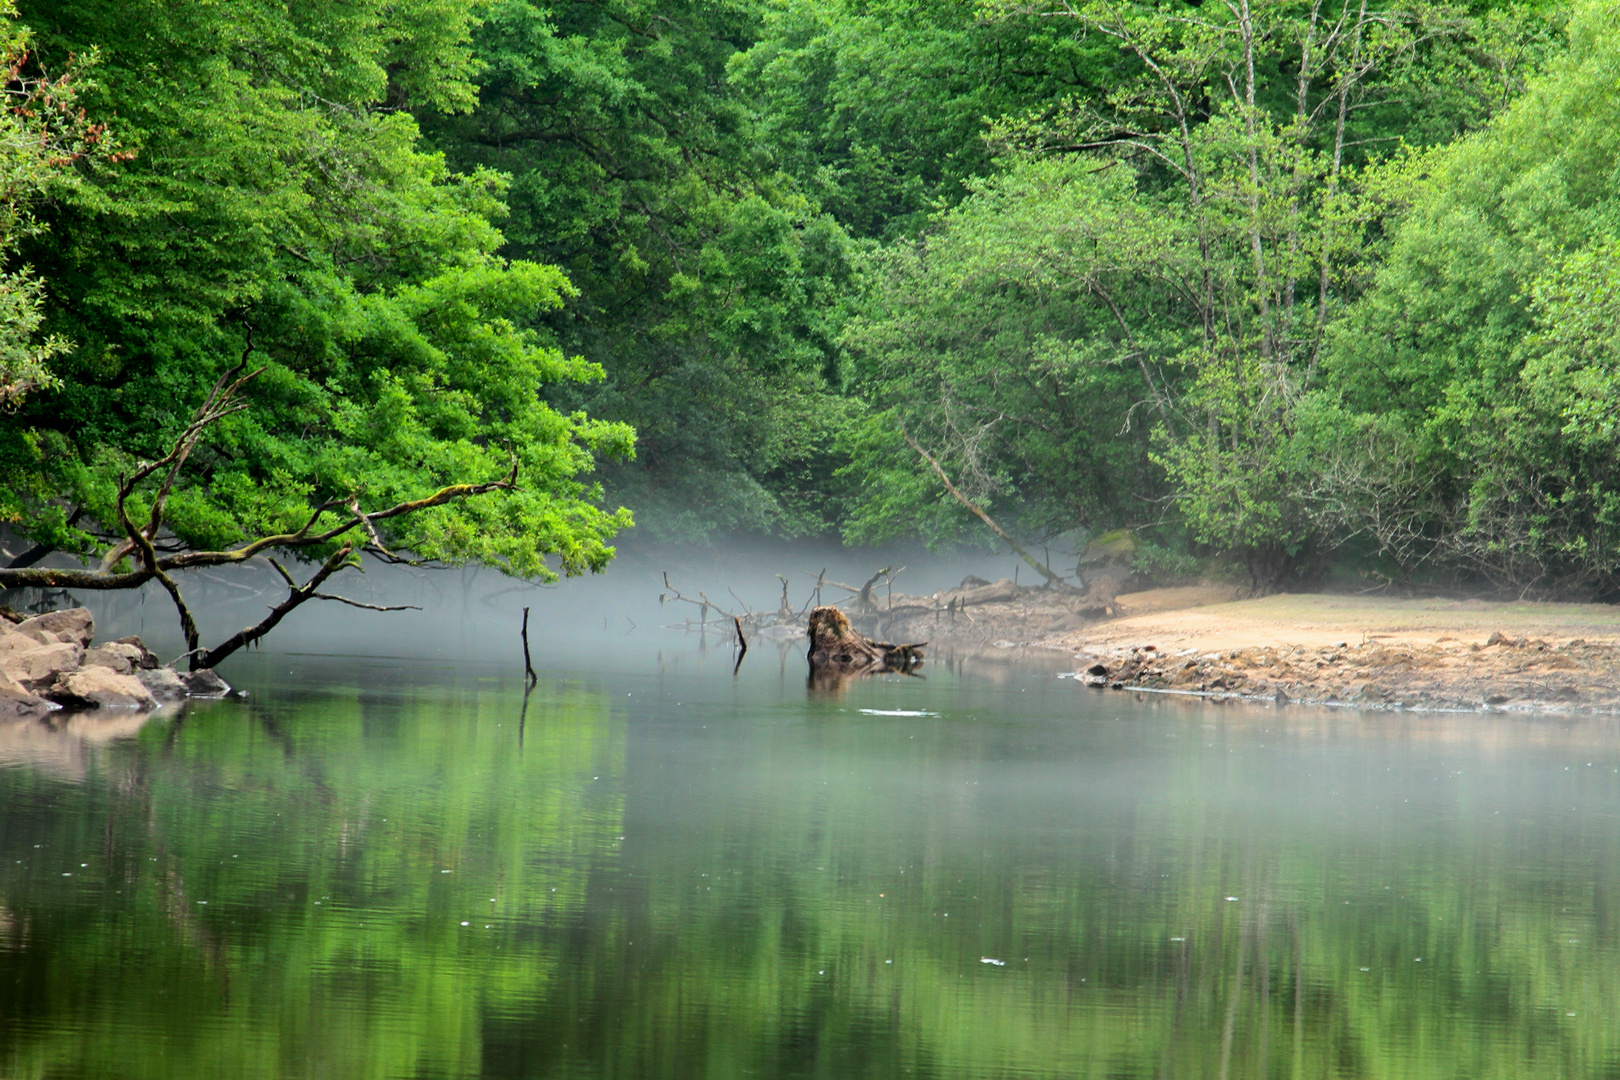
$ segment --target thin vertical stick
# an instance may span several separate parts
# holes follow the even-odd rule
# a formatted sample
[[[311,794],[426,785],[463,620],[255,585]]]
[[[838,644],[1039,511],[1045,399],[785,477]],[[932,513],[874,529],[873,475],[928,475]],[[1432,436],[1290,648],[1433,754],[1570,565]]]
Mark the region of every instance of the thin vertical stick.
[[[525,606],[523,610],[523,619],[521,633],[524,654],[526,683],[530,688],[537,683],[537,676],[532,666],[528,637],[529,607]]]
[[[739,616],[734,615],[733,618],[737,637],[738,649],[739,649],[733,673],[734,677],[740,669],[740,665],[748,647],[743,632]]]

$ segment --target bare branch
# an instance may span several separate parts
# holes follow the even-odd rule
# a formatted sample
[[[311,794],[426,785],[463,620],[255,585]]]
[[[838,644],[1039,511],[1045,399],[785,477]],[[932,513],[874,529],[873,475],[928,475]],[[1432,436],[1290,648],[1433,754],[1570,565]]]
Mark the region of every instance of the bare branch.
[[[374,605],[361,602],[335,595],[316,592],[310,593],[310,598],[315,599],[334,601],[358,608],[382,612],[408,610],[423,610],[419,605]]]
[[[353,550],[353,544],[344,544],[327,559],[316,573],[303,585],[290,588],[288,597],[279,604],[272,607],[268,616],[252,627],[245,628],[200,657],[194,654],[191,662],[192,670],[215,667],[226,658],[269,633],[289,612],[315,596],[319,585],[347,564]],[[284,578],[291,580],[284,570],[278,566]]]

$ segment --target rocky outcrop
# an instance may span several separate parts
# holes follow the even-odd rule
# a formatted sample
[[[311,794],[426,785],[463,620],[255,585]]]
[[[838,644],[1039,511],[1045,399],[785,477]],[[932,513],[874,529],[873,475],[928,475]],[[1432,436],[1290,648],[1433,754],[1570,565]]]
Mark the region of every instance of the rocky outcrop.
[[[232,689],[210,669],[181,674],[165,666],[134,636],[94,645],[94,620],[88,608],[73,608],[17,621],[12,613],[0,622],[0,718],[39,716],[58,709],[145,711],[184,697],[223,697]]]

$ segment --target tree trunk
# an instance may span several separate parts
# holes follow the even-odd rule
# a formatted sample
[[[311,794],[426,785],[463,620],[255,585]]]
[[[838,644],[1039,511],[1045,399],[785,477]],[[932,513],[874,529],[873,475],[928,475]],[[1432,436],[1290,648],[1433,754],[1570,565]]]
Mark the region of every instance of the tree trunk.
[[[926,642],[899,645],[871,640],[855,631],[844,613],[831,605],[812,609],[808,626],[810,641],[808,656],[812,681],[841,682],[844,677],[887,671],[907,671],[922,660],[922,649]]]

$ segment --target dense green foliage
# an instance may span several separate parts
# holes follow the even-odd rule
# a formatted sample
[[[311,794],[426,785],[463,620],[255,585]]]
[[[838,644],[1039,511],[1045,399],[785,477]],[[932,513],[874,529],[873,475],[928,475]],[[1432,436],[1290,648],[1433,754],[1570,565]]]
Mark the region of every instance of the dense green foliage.
[[[502,178],[488,173],[454,174],[421,144],[406,102],[425,110],[465,108],[472,100],[469,9],[457,4],[278,5],[250,0],[211,6],[85,1],[26,5],[21,12],[47,59],[98,52],[94,87],[80,96],[90,115],[110,117],[130,159],[91,166],[47,214],[50,229],[24,248],[50,287],[47,328],[72,344],[52,368],[60,384],[0,421],[0,512],[22,533],[51,547],[98,556],[121,534],[115,501],[118,475],[167,451],[217,378],[240,359],[261,372],[242,394],[248,408],[214,424],[176,478],[161,520],[167,547],[220,548],[300,528],[324,502],[352,500],[371,513],[450,485],[489,483],[517,468],[518,489],[380,521],[381,541],[433,560],[483,559],[528,576],[601,567],[613,553],[606,541],[630,519],[599,507],[577,477],[598,453],[629,453],[629,429],[556,412],[539,398],[539,386],[598,377],[595,365],[565,356],[535,329],[536,316],[575,292],[559,269],[499,255]],[[162,475],[130,500],[135,518],[145,517]]]
[[[59,191],[6,227],[13,260],[11,382],[39,388],[0,424],[5,520],[41,547],[96,554],[116,535],[115,475],[168,446],[215,378],[248,347],[268,369],[188,464],[163,520],[175,543],[219,546],[291,526],[323,500],[357,493],[375,507],[455,482],[490,482],[516,457],[523,490],[396,519],[388,539],[427,558],[492,560],[521,575],[601,566],[626,503],[654,537],[838,530],[850,541],[983,535],[906,440],[927,448],[968,495],[1032,540],[1127,526],[1174,550],[1238,559],[1258,590],[1317,580],[1333,560],[1396,580],[1464,579],[1519,590],[1610,592],[1620,583],[1620,506],[1614,431],[1616,238],[1615,6],[1421,0],[1385,8],[1348,0],[1187,5],[1088,0],[1035,10],[1020,3],[453,0],[284,7],[248,0],[202,9],[78,0],[22,9],[48,63],[92,59],[86,123],[106,117],[118,146],[51,164]],[[601,458],[605,496],[578,479]]]

